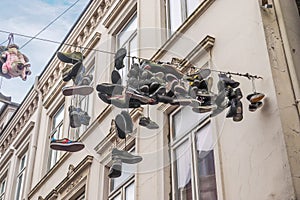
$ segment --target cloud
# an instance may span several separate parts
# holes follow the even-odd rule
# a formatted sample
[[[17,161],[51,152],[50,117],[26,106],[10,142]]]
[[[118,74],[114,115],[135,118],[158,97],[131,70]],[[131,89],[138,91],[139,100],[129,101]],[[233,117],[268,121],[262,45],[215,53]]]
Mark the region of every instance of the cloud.
[[[29,1],[17,0],[12,1],[5,1],[1,2],[1,8],[2,6],[0,17],[3,19],[0,25],[0,30],[8,31],[26,35],[33,36],[42,30],[46,26],[76,1],[74,0],[71,2],[68,0],[33,0]],[[4,95],[11,96],[13,101],[20,103],[26,95],[32,86],[36,76],[40,74],[55,52],[59,45],[37,40],[33,40],[22,49],[22,52],[28,56],[30,59],[32,74],[25,83],[20,78],[16,78],[8,80],[4,78],[0,90]],[[52,40],[60,42],[64,39],[66,35],[81,13],[89,1],[90,0],[80,0],[76,5],[55,22],[41,34],[38,37]],[[15,35],[15,43],[21,46],[30,39]],[[0,33],[0,44],[6,40],[7,40],[8,34],[4,33]]]

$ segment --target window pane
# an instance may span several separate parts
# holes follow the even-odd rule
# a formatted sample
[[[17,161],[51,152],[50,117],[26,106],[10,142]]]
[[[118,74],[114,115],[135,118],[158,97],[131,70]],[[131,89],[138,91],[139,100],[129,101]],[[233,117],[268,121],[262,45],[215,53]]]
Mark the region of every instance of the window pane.
[[[194,10],[199,6],[200,2],[204,1],[202,0],[186,0],[187,10],[187,16],[191,15]]]
[[[173,125],[175,136],[174,140],[175,139],[185,134],[197,125],[207,114],[205,113],[201,114],[193,112],[191,107],[188,106],[181,109],[178,113],[177,112],[173,118],[173,121],[174,125]]]
[[[125,200],[134,200],[135,199],[134,196],[134,183],[131,184],[125,188],[125,198],[126,196]]]
[[[5,192],[5,188],[6,182],[4,179],[1,183],[0,188],[0,195],[1,195]]]
[[[118,37],[118,46],[119,48],[123,47],[126,42],[128,42],[129,39],[134,32],[135,34],[135,32],[137,28],[137,18],[135,15],[131,20],[123,29],[119,34]]]
[[[198,180],[198,183],[201,185],[198,187],[198,191],[200,194],[200,199],[203,200],[217,200],[217,196],[216,183],[215,173],[214,156],[212,148],[213,147],[212,138],[212,133],[210,128],[211,126],[210,125],[206,125],[206,126],[199,130],[196,134],[196,138],[197,158]]]
[[[22,199],[21,198],[21,194],[22,186],[23,182],[22,184],[23,180],[23,174],[21,174],[18,178],[17,185],[16,196],[16,200]]]
[[[60,122],[63,121],[63,116],[64,118],[63,113],[64,108],[63,110],[64,107],[62,107],[55,115],[53,118],[53,127],[57,127]]]
[[[178,191],[176,191],[177,200],[178,199],[191,199],[192,195],[191,178],[191,166],[192,162],[191,157],[191,146],[189,140],[186,140],[185,142],[175,149],[176,165],[177,183],[177,187]]]
[[[111,200],[121,200],[121,194],[118,195]]]
[[[182,11],[181,0],[169,0],[169,20],[171,33],[174,33],[182,23],[183,22],[182,17]]]
[[[136,170],[136,165],[129,164],[123,163],[122,164],[122,172],[121,176],[117,178],[111,179],[112,183],[111,191],[115,190],[117,188],[121,185],[127,180],[128,180],[128,178],[132,176]]]
[[[23,168],[24,170],[26,159],[26,155],[25,155],[21,158],[20,165],[20,172]]]

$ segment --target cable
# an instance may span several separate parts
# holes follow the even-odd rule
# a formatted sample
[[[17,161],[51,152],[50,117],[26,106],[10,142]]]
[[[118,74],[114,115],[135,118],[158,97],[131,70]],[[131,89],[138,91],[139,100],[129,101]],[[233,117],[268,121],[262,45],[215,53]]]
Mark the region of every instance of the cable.
[[[7,38],[4,42],[0,43],[0,47],[1,46],[9,40]]]
[[[56,21],[69,10],[77,4],[80,0],[78,0],[75,2],[70,6],[62,13],[53,20],[45,27],[40,31],[33,37],[28,41],[19,48],[21,49],[34,39],[40,34],[44,31]]]

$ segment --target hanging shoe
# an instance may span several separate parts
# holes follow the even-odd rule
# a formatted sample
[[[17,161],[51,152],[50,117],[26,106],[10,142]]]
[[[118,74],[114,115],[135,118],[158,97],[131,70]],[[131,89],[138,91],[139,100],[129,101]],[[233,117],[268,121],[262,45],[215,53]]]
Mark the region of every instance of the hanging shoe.
[[[113,148],[112,153],[112,158],[114,159],[118,159],[116,160],[120,159],[121,161],[121,162],[129,164],[136,164],[142,161],[142,157],[140,156],[134,155],[126,151],[122,150],[118,150],[117,148]]]
[[[253,112],[257,110],[258,109],[263,106],[263,103],[259,101],[254,103],[249,104],[248,110],[251,112]]]
[[[147,94],[149,94],[149,86],[148,85],[144,85],[139,88],[139,89],[142,93]]]
[[[77,108],[77,110],[79,113],[79,119],[80,123],[86,126],[88,126],[91,118],[88,114],[88,113],[84,111],[80,108]]]
[[[184,75],[183,78],[184,79],[190,82],[195,82],[193,81],[198,80],[200,81],[206,78],[211,74],[211,70],[209,69],[201,69],[195,73],[188,75]]]
[[[226,118],[231,118],[236,115],[237,111],[237,104],[238,100],[236,99],[232,99],[230,102],[230,108],[226,115]]]
[[[125,87],[119,84],[103,83],[96,85],[96,89],[98,92],[106,94],[110,96],[115,95],[122,95],[123,91],[124,91]]]
[[[74,64],[78,62],[82,62],[83,58],[83,56],[81,52],[75,52],[67,53],[61,52],[57,52],[57,56],[59,60],[66,63],[70,63]]]
[[[178,78],[174,75],[169,73],[167,74],[166,75],[166,81],[168,82],[172,82],[173,80],[177,80],[178,82]]]
[[[139,83],[138,79],[134,77],[130,77],[128,80],[128,86],[134,88],[134,89],[138,89],[139,87]]]
[[[117,178],[121,176],[122,172],[122,163],[121,159],[115,158],[113,158],[112,161],[112,165],[109,170],[108,177],[111,178]]]
[[[242,120],[243,118],[243,106],[241,101],[239,99],[236,104],[236,112],[233,117],[233,121],[238,122]]]
[[[117,70],[113,70],[111,74],[111,80],[113,84],[121,84],[122,83],[122,79],[121,76]]]
[[[172,104],[174,99],[171,97],[163,95],[159,95],[159,94],[154,97],[156,97],[156,101],[159,102],[167,104]]]
[[[214,117],[223,112],[226,108],[227,107],[221,107],[217,106],[217,108],[212,110],[212,114],[211,112],[210,117]]]
[[[123,115],[119,114],[118,114],[115,119],[115,121],[117,132],[119,138],[124,139],[125,139],[126,135],[126,122]]]
[[[130,114],[126,111],[121,111],[121,115],[124,117],[125,121],[125,126],[126,124],[125,128],[125,132],[126,134],[134,132],[133,131],[133,124]]]
[[[65,72],[63,75],[63,81],[67,82],[68,81],[77,76],[77,75],[79,71],[84,69],[84,66],[83,66],[81,61],[78,61],[77,63],[72,66],[72,68],[66,71]]]
[[[250,100],[250,103],[255,103],[260,101],[266,96],[262,93],[259,93],[255,92],[253,93],[246,96],[248,97],[246,97],[249,102]]]
[[[179,84],[174,87],[175,93],[176,95],[187,96],[188,94],[188,93],[187,89],[183,86]]]
[[[212,111],[212,109],[208,108],[210,109],[206,109],[201,107],[193,107],[192,110],[193,112],[200,113],[206,113]]]
[[[158,64],[150,61],[146,61],[142,64],[142,68],[146,70],[148,70],[154,73],[163,72],[164,74],[168,74],[169,73],[174,75],[179,79],[181,79],[183,77],[183,73],[177,69],[174,65],[166,64]]]
[[[143,126],[149,129],[158,129],[159,127],[157,123],[153,121],[148,117],[142,116],[144,117],[141,117],[139,121],[139,125]]]
[[[151,83],[149,87],[149,94],[154,94],[152,93],[159,92],[159,93],[162,92],[164,91],[157,91],[161,85],[157,82],[155,82],[155,81]]]
[[[79,117],[79,113],[78,111],[74,106],[70,106],[68,109],[69,111],[70,125],[72,128],[76,128],[81,126],[80,120]]]
[[[220,73],[222,74],[219,74],[219,80],[222,81],[224,81],[222,82],[226,85],[224,86],[229,86],[233,88],[235,88],[239,86],[240,84],[239,82],[235,81],[229,77],[225,74],[224,73]]]
[[[76,141],[72,141],[67,138],[60,139],[56,139],[52,138],[50,144],[50,148],[54,150],[64,151],[71,152],[77,152],[83,149],[84,148],[84,144],[82,142]]]
[[[115,63],[114,67],[118,70],[122,69],[125,65],[124,65],[123,61],[127,53],[127,50],[124,48],[122,48],[118,50],[115,55]]]
[[[92,93],[93,91],[93,87],[87,85],[84,85],[80,86],[66,86],[62,88],[62,92],[64,96],[80,95],[85,96],[86,96]]]

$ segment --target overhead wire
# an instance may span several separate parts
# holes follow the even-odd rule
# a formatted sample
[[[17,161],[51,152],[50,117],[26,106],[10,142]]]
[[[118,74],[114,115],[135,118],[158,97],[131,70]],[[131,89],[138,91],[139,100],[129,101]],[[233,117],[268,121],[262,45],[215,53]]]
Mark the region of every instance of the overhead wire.
[[[49,27],[56,21],[61,17],[68,11],[77,4],[80,0],[75,1],[73,4],[72,4],[65,10],[53,20],[46,26],[34,36],[28,41],[19,48],[22,49],[24,47],[39,35]]]

